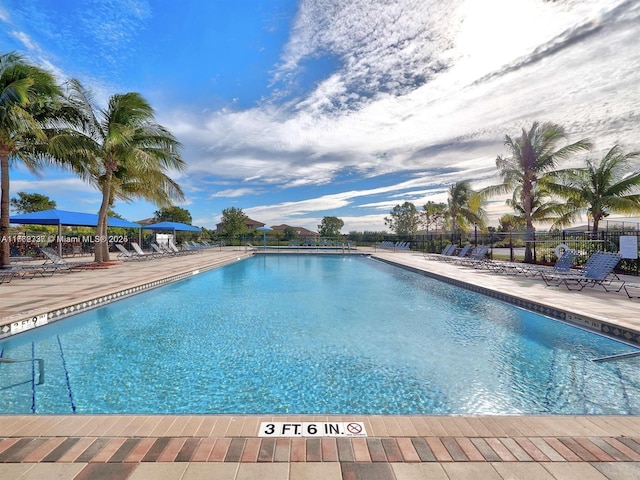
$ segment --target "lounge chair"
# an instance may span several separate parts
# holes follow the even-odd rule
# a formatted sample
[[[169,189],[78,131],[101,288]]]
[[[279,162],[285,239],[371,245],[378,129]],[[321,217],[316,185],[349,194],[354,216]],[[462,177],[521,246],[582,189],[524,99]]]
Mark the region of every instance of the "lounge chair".
[[[457,252],[457,254],[442,258],[442,260],[450,262],[456,262],[461,259],[467,256],[471,250],[471,246],[472,245],[468,244],[464,246]]]
[[[81,262],[68,262],[61,257],[56,251],[49,247],[43,247],[39,249],[46,258],[46,262],[41,265],[45,270],[51,269],[55,272],[53,273],[62,272],[70,273],[73,269],[79,270],[84,269],[93,269],[97,268],[97,264],[93,261]]]
[[[58,268],[54,265],[42,264],[11,264],[5,266],[0,269],[0,283],[9,283],[15,277],[32,279],[37,275],[44,277],[46,274],[53,275]],[[47,263],[48,259],[44,262]]]
[[[424,258],[430,260],[441,260],[445,257],[451,256],[455,252],[456,246],[455,244],[448,244],[439,254],[435,253],[426,253],[428,252],[423,253]]]
[[[153,259],[159,256],[155,251],[147,253],[148,252],[144,252],[137,242],[130,242],[132,247],[134,250],[136,255],[140,257],[146,257],[150,259]]]
[[[145,256],[141,256],[134,252],[128,250],[121,244],[115,244],[116,248],[121,252],[116,256],[124,261],[141,260],[145,260],[148,258]]]
[[[168,245],[170,250],[177,255],[184,255],[188,254],[197,253],[193,250],[189,249],[185,249],[181,250],[176,247],[172,240],[169,240]]]
[[[581,270],[573,272],[561,273],[550,273],[546,272],[542,273],[542,277],[547,286],[559,286],[563,284],[570,290],[582,290],[586,285],[593,286],[599,285],[603,287],[605,291],[610,291],[607,287],[612,285],[615,281],[620,282],[620,286],[615,291],[617,292],[621,290],[625,282],[621,280],[612,272],[621,259],[620,253],[614,253],[597,251],[591,255]]]
[[[175,254],[169,250],[165,250],[155,243],[150,243],[150,245],[157,257],[160,257],[175,256]]]
[[[201,252],[201,248],[196,245],[194,241],[193,244],[188,242],[189,241],[185,241],[184,240],[183,245],[186,250],[187,251],[191,253],[199,253]]]
[[[14,276],[14,271],[12,271],[12,269],[3,270],[5,269],[1,270],[0,271],[0,284],[5,283],[10,283]]]
[[[467,266],[472,266],[475,268],[481,268],[485,267],[488,261],[487,254],[489,250],[489,246],[481,246],[473,248],[473,249],[468,256],[454,259],[456,263]]]
[[[578,256],[578,251],[566,249],[553,266],[548,266],[529,264],[514,262],[508,262],[498,261],[488,262],[487,267],[490,271],[515,275],[523,274],[528,277],[534,277],[545,273],[549,274],[560,273],[568,273],[573,266]]]

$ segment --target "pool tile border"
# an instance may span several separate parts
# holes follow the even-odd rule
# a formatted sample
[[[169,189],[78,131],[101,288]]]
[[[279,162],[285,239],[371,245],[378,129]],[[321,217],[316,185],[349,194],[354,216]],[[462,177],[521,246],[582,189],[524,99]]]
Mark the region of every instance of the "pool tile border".
[[[495,290],[459,280],[421,269],[385,258],[373,256],[376,260],[436,279],[443,282],[499,300],[504,302],[551,318],[566,323],[636,346],[640,346],[640,333],[626,329],[611,323],[591,317],[579,315],[562,309],[556,308]]]

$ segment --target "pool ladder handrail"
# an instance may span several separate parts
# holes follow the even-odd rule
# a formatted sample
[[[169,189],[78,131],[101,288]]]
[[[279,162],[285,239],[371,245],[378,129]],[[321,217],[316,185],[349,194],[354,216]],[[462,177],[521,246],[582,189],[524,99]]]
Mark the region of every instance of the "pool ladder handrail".
[[[625,359],[640,356],[640,349],[639,351],[627,353],[617,354],[603,357],[592,359],[592,361],[597,363],[606,362]]]
[[[38,362],[38,382],[34,385],[40,385],[44,384],[44,375],[45,371],[44,366],[44,359],[39,358],[25,359],[18,359],[0,358],[0,363],[22,363],[31,362],[29,363]]]

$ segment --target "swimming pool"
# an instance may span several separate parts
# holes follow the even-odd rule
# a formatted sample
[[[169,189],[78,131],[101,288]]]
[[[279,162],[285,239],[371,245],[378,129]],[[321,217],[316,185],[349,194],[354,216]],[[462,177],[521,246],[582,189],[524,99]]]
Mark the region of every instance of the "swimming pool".
[[[633,351],[632,347],[382,262],[354,256],[290,255],[260,255],[8,339],[0,343],[0,356],[15,359],[43,358],[46,367],[45,384],[37,385],[37,363],[0,364],[0,413],[146,413],[453,414],[584,413],[640,414],[640,362],[638,358],[606,363],[593,363],[593,358]]]

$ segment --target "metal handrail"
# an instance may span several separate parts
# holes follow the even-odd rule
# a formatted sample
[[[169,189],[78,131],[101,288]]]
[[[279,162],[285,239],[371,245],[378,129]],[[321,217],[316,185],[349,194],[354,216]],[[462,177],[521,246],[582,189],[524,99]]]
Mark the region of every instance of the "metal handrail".
[[[603,357],[598,358],[591,360],[594,362],[605,362],[624,359],[629,358],[640,356],[640,351],[635,352],[619,354]]]
[[[38,382],[34,385],[39,385],[44,384],[44,359],[37,358],[31,359],[16,359],[0,358],[0,363],[22,363],[31,362],[29,363],[38,362],[38,371],[39,373],[38,378]]]

